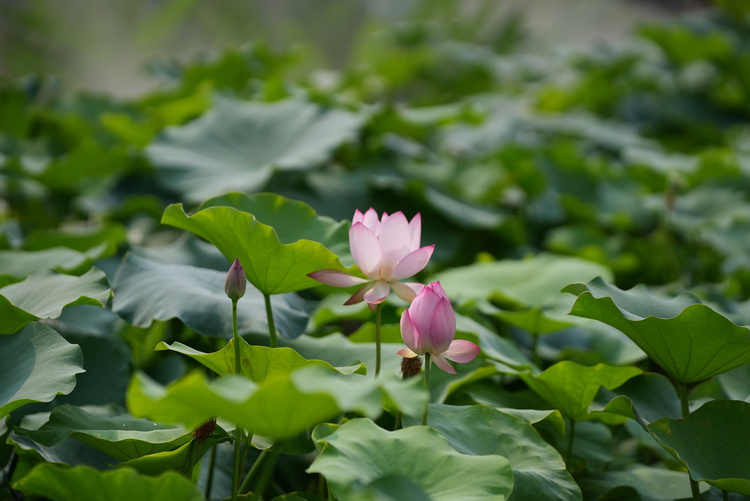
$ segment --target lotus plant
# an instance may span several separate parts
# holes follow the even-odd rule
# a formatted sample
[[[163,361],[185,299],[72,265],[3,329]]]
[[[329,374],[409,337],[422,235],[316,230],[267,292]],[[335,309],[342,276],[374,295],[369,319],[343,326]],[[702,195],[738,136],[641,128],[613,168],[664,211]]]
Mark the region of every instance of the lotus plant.
[[[376,310],[376,375],[380,373],[380,324],[381,304],[389,296],[391,289],[401,298],[408,302],[412,301],[424,286],[419,283],[400,281],[422,271],[432,256],[434,245],[420,247],[421,233],[421,216],[418,212],[409,222],[401,211],[389,215],[385,212],[380,219],[375,209],[371,208],[364,213],[355,210],[349,234],[350,249],[355,262],[367,278],[358,277],[338,270],[324,269],[309,274],[310,277],[320,282],[337,287],[362,286],[344,303],[348,305],[366,301],[371,310]]]
[[[452,366],[447,359],[462,363],[471,362],[481,350],[476,344],[465,340],[454,340],[456,329],[456,319],[454,311],[446,294],[439,282],[432,282],[421,290],[411,304],[402,314],[400,323],[402,338],[407,347],[397,353],[406,358],[413,358],[421,355],[425,355],[425,384],[429,392],[429,381],[430,359],[434,360],[437,366],[444,371],[451,374],[456,374],[456,370]],[[426,424],[427,414],[426,408],[422,424]]]
[[[233,339],[235,354],[235,371],[237,375],[241,374],[240,341],[238,332],[237,313],[237,304],[239,299],[244,296],[246,291],[247,279],[243,268],[238,259],[235,259],[228,272],[225,279],[225,292],[232,302],[232,313]],[[232,501],[237,500],[239,485],[241,440],[244,432],[238,425],[235,430],[235,440],[234,463],[232,487]]]

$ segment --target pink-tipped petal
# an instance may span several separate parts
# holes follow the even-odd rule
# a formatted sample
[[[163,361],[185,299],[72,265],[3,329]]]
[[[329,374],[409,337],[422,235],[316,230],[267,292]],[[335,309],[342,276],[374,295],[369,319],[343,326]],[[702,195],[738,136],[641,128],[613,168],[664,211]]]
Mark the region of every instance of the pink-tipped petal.
[[[391,279],[396,268],[400,261],[410,253],[410,246],[411,236],[408,221],[402,212],[397,212],[382,221],[380,240],[382,252],[381,269],[381,276],[387,280]]]
[[[409,224],[411,235],[411,239],[409,247],[411,250],[415,250],[419,248],[421,239],[421,214],[417,213],[412,219]]]
[[[368,291],[364,294],[364,299],[367,303],[371,305],[380,303],[386,299],[390,292],[390,287],[388,283],[382,280],[378,280],[373,283],[373,288]]]
[[[381,223],[378,216],[377,212],[371,207],[364,213],[362,221],[365,226],[372,231],[375,236],[379,238],[381,231]]]
[[[352,226],[353,226],[358,223],[361,223],[365,216],[360,211],[359,213],[359,209],[354,209],[354,214],[352,217]]]
[[[399,262],[394,271],[392,276],[392,280],[399,280],[413,276],[424,269],[432,256],[435,245],[423,247],[412,252],[407,255]]]
[[[429,284],[428,285],[433,291],[441,297],[443,298],[447,298],[447,295],[441,285],[439,281],[437,281]]]
[[[311,278],[322,283],[336,287],[348,287],[361,284],[367,282],[367,280],[362,278],[353,276],[337,270],[324,269],[313,272],[307,275]]]
[[[451,365],[443,356],[439,355],[433,354],[431,358],[439,368],[446,372],[450,374],[456,374],[456,371]]]
[[[379,241],[372,231],[366,227],[363,223],[356,223],[351,228],[349,232],[350,244],[351,253],[356,263],[364,274],[373,279],[379,278],[379,271],[381,259],[381,249]]]
[[[410,303],[414,300],[419,291],[424,287],[422,284],[416,283],[406,283],[395,281],[391,281],[393,282],[389,282],[392,289],[397,294],[399,298]]]
[[[480,350],[480,347],[470,341],[462,340],[454,340],[446,351],[442,353],[444,357],[459,363],[467,363],[472,361],[478,354]]]
[[[397,352],[397,354],[405,358],[414,358],[418,356],[418,354],[407,348],[406,348]]]
[[[456,317],[449,300],[446,298],[441,298],[432,316],[428,332],[434,353],[442,353],[448,349],[455,336],[456,328]]]
[[[400,324],[402,339],[407,347],[417,353],[420,351],[419,342],[419,334],[412,323],[408,309],[401,314]]]
[[[357,290],[343,305],[351,305],[356,304],[364,300],[364,294],[371,289],[373,285],[372,283],[369,283]]]
[[[429,330],[434,312],[441,298],[429,287],[425,287],[419,293],[409,307],[411,319],[417,330],[425,336],[429,335]],[[431,349],[425,351],[432,351]]]
[[[352,225],[356,224],[357,223],[363,222],[364,217],[363,213],[358,210],[360,209],[355,209],[355,212],[352,218]]]

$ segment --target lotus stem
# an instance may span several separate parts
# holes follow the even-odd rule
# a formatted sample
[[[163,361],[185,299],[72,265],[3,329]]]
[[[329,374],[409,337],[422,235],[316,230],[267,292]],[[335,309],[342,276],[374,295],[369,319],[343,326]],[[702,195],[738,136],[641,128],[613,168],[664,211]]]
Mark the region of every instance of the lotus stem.
[[[264,461],[263,468],[261,469],[260,476],[256,485],[254,492],[259,500],[263,500],[263,494],[267,487],[273,473],[276,461],[278,457],[278,452],[271,451],[269,450],[270,459]]]
[[[539,338],[539,334],[533,331],[532,336],[532,343],[531,347],[532,353],[532,360],[534,364],[541,368],[541,357],[538,352]]]
[[[236,426],[235,433],[235,441],[234,462],[232,488],[232,501],[236,501],[238,493],[240,472],[240,460],[241,444],[242,430],[240,426]],[[238,332],[237,313],[237,303],[238,299],[232,299],[232,313],[233,335],[233,341],[235,349],[235,373],[241,376],[241,367],[240,340]]]
[[[381,361],[381,333],[382,311],[382,303],[379,303],[376,307],[375,332],[376,355],[375,378],[379,375],[380,371]]]
[[[681,414],[683,419],[687,417],[690,413],[689,406],[688,388],[686,383],[678,382],[677,385],[681,406]],[[698,482],[694,480],[688,471],[692,496],[694,501],[701,501],[701,496]]]
[[[267,321],[269,330],[270,346],[272,348],[278,347],[278,342],[275,325],[272,308],[271,307],[271,299],[270,295],[264,293],[264,297],[267,317]]]
[[[427,391],[428,396],[423,415],[422,420],[422,424],[423,426],[427,425],[427,421],[428,413],[430,398],[430,389],[429,380],[431,361],[431,357],[430,353],[425,353],[425,387]]]
[[[260,454],[253,464],[253,465],[248,473],[245,477],[240,487],[240,492],[248,492],[251,483],[257,475],[260,468],[268,455],[269,455],[270,451],[269,449],[264,449]]]
[[[568,442],[566,450],[566,454],[565,456],[568,467],[572,461],[573,449],[574,441],[575,427],[576,421],[571,418],[570,421]]]
[[[205,488],[205,498],[210,500],[210,494],[213,482],[214,470],[215,465],[217,450],[215,444],[211,449],[208,470],[208,475]]]

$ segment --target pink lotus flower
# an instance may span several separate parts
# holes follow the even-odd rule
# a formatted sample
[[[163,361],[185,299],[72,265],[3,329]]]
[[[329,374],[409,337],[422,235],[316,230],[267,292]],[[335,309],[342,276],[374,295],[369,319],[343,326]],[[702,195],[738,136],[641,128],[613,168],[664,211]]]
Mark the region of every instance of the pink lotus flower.
[[[359,284],[365,284],[349,298],[345,304],[355,304],[364,300],[369,304],[371,309],[386,299],[392,289],[401,298],[411,303],[424,285],[417,283],[404,283],[399,281],[410,277],[421,271],[427,264],[434,249],[434,245],[419,248],[421,235],[421,217],[418,212],[409,223],[402,212],[397,212],[391,215],[384,213],[380,221],[375,210],[371,208],[363,214],[359,210],[355,211],[349,233],[350,247],[354,260],[367,279],[358,277],[336,270],[320,270],[309,274],[310,277],[323,283],[337,287],[347,287]]]
[[[471,362],[481,350],[476,344],[465,340],[454,340],[456,329],[456,318],[450,302],[439,282],[433,282],[423,288],[418,294],[410,306],[403,313],[400,321],[402,338],[408,348],[400,350],[398,354],[406,358],[412,358],[429,353],[439,368],[450,374],[456,374],[455,370],[446,359],[461,363]]]

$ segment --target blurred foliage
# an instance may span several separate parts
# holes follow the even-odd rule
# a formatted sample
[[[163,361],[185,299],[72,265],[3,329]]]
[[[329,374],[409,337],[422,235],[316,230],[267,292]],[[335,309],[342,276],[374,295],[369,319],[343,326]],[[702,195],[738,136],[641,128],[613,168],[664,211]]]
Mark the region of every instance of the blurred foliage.
[[[723,0],[717,8],[664,25],[645,25],[623,44],[560,50],[544,57],[515,51],[524,34],[519,13],[494,25],[482,8],[446,24],[430,19],[458,12],[458,2],[430,2],[406,21],[352,30],[348,64],[334,71],[307,47],[280,49],[259,40],[185,63],[155,62],[149,68],[162,85],[135,98],[64,92],[56,79],[43,75],[0,80],[0,251],[5,261],[0,286],[27,290],[26,276],[46,267],[81,276],[94,262],[114,289],[114,305],[107,302],[108,291],[97,289],[96,302],[72,298],[51,314],[19,318],[18,326],[41,317],[82,350],[84,361],[111,356],[112,364],[88,365],[90,399],[84,384],[70,395],[70,402],[123,405],[126,384],[136,367],[161,384],[172,382],[196,366],[173,353],[152,353],[161,341],[180,341],[206,353],[219,348],[223,331],[206,333],[183,318],[210,315],[189,302],[207,282],[219,284],[224,255],[160,222],[168,204],[182,203],[187,217],[213,196],[242,199],[230,191],[271,192],[309,204],[319,216],[349,220],[355,209],[422,214],[422,242],[437,245],[422,279],[457,269],[483,273],[482,265],[501,261],[498,276],[483,274],[483,292],[456,300],[460,336],[478,340],[484,353],[455,383],[436,375],[433,391],[440,403],[483,403],[523,411],[525,421],[545,403],[514,376],[519,367],[533,367],[525,353],[531,352],[539,366],[567,358],[594,364],[638,362],[644,370],[660,370],[618,335],[560,316],[569,305],[544,263],[569,271],[568,258],[584,260],[622,290],[642,282],[670,294],[688,291],[738,323],[750,323],[750,232],[750,19],[745,1]],[[616,488],[631,490],[617,474],[637,463],[677,469],[677,463],[637,431],[598,422],[578,424],[576,461],[567,471],[597,496]],[[339,366],[363,359],[354,343],[342,336],[360,327],[365,316],[325,299],[304,326],[313,301],[330,291],[321,287],[276,303],[287,344],[307,358],[320,358]],[[17,464],[14,482],[42,461],[105,466],[112,460],[88,449],[49,448],[13,431],[22,418],[30,431],[43,412],[25,405],[0,425],[0,464]],[[175,23],[185,9],[209,9],[203,4],[183,0],[164,3],[139,37],[150,40]],[[125,300],[157,302],[172,287],[184,288],[173,297],[178,314],[162,314],[164,308],[139,321]],[[161,264],[191,267],[190,279],[173,284],[150,270]],[[292,463],[284,489],[304,491],[311,481],[303,463]],[[562,449],[561,427],[542,417],[532,423],[546,441]],[[153,297],[140,293],[132,268],[151,277]],[[387,304],[383,312],[385,324],[396,324],[402,304]],[[726,390],[719,384],[699,388],[705,398],[725,398]],[[513,275],[515,260],[525,259],[534,280]],[[183,450],[179,464],[191,471],[198,459]],[[311,437],[301,434],[299,450],[312,451]],[[254,342],[262,328],[249,325],[245,337]],[[311,21],[309,30],[336,31]],[[247,317],[262,313],[259,299]],[[101,387],[110,377],[117,392]],[[351,407],[331,405],[332,414]],[[457,280],[464,292],[473,286]]]

